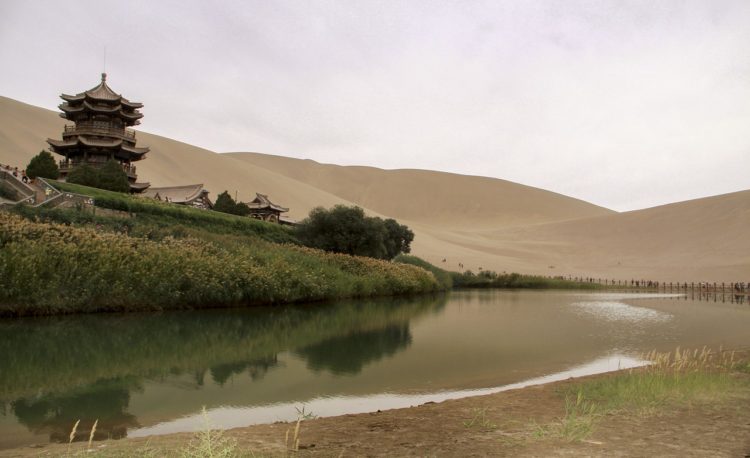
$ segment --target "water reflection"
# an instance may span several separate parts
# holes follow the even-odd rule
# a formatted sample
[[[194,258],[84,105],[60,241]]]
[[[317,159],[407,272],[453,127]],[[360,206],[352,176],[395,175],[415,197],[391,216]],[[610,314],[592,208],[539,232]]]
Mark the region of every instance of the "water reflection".
[[[308,360],[309,367],[339,374],[356,374],[367,364],[405,349],[411,340],[408,321],[426,312],[445,306],[445,295],[413,299],[385,299],[363,302],[347,302],[325,305],[257,309],[200,311],[176,313],[88,316],[9,320],[0,321],[0,403],[3,417],[13,414],[18,422],[36,435],[47,435],[51,441],[68,442],[72,424],[81,419],[77,440],[87,440],[91,425],[98,419],[96,439],[125,437],[129,429],[140,426],[136,417],[129,413],[131,394],[141,392],[144,380],[184,390],[202,389],[208,385],[222,387],[231,380],[258,381],[280,365],[278,353],[290,351]]]
[[[126,436],[128,429],[140,426],[135,417],[127,412],[131,391],[141,388],[136,380],[114,379],[98,381],[90,385],[62,394],[49,394],[31,398],[23,398],[12,402],[11,407],[18,421],[36,434],[48,434],[50,441],[57,442],[66,442],[70,440],[71,426],[81,419],[74,441],[87,441],[94,422],[98,420],[94,439],[99,440],[110,438],[118,439]]]
[[[278,359],[276,355],[271,356],[247,362],[227,363],[211,367],[209,371],[214,382],[222,387],[232,376],[246,372],[250,377],[254,381],[261,379],[268,370],[278,365]],[[204,373],[201,373],[198,384],[202,386]]]
[[[407,323],[396,325],[391,325],[382,329],[359,332],[344,336],[328,339],[316,344],[299,349],[295,353],[307,360],[307,367],[315,371],[328,370],[334,374],[355,374],[361,371],[364,365],[391,355],[406,348],[411,344],[412,337]]]
[[[88,316],[0,321],[0,449],[43,441],[66,441],[74,421],[81,419],[79,430],[86,440],[91,425],[98,419],[97,438],[192,430],[203,405],[223,427],[290,419],[304,403],[317,415],[375,410],[426,397],[479,393],[566,370],[608,357],[635,358],[647,351],[722,345],[729,347],[750,346],[750,307],[717,298],[707,302],[681,295],[545,292],[484,290],[459,291],[443,296],[255,309],[216,310],[175,313]]]

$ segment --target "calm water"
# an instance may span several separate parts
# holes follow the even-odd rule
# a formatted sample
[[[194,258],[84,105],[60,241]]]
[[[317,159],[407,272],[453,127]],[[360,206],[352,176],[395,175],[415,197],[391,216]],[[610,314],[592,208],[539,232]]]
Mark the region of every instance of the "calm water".
[[[709,346],[750,347],[750,305],[718,300],[707,302],[679,296],[560,292],[461,291],[444,296],[262,309],[70,317],[0,321],[0,448],[67,440],[72,424],[79,419],[87,440],[91,424],[98,418],[97,438],[135,436],[192,430],[201,425],[200,410],[205,406],[213,423],[225,427],[295,419],[300,408],[321,416],[413,405],[423,402],[496,391],[528,381],[536,382],[637,364],[643,351]]]

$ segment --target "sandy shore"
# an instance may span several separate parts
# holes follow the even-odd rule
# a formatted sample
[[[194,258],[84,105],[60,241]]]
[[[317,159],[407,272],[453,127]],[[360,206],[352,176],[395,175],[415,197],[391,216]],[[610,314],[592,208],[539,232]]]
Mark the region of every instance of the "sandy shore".
[[[592,434],[582,441],[570,441],[553,432],[565,413],[565,393],[581,381],[617,376],[617,373],[607,373],[492,394],[379,412],[305,420],[300,425],[298,452],[289,451],[295,423],[278,423],[227,430],[223,435],[237,440],[241,456],[547,456],[725,456],[744,457],[750,455],[750,390],[746,389],[727,394],[723,399],[699,402],[665,404],[647,413],[626,411],[610,412],[597,419]],[[94,443],[93,449],[105,456],[138,456],[149,452],[161,457],[164,450],[180,450],[193,438],[192,434],[182,433],[160,436]],[[61,444],[50,444],[0,451],[0,456],[59,456],[64,455],[91,456],[84,443],[74,443],[71,448]],[[737,375],[750,379],[750,374]]]

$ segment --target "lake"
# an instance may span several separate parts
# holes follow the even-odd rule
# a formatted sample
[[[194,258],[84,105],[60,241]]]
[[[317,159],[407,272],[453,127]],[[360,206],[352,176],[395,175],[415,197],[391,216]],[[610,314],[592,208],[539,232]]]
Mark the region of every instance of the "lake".
[[[738,304],[733,296],[690,297],[683,295],[561,291],[462,290],[443,295],[278,307],[139,314],[118,314],[0,320],[0,449],[68,439],[73,424],[81,418],[80,439],[88,440],[89,427],[98,419],[96,439],[131,437],[193,430],[201,426],[204,405],[213,424],[225,428],[297,418],[299,411],[324,416],[408,406],[456,397],[493,392],[523,385],[643,364],[640,358],[644,352],[704,347],[750,348],[750,305],[743,297]]]

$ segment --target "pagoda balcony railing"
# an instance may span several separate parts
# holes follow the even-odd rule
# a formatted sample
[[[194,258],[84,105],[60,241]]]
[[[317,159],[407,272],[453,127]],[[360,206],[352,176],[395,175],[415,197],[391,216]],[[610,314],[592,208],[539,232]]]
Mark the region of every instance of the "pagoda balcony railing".
[[[77,166],[84,164],[97,168],[102,167],[105,163],[101,162],[97,162],[80,160],[60,160],[58,166],[59,170],[62,174],[66,174],[73,170]],[[130,178],[136,179],[137,178],[135,165],[121,164],[123,170],[127,175]]]
[[[64,134],[71,134],[96,135],[110,137],[114,137],[135,142],[135,132],[131,130],[120,128],[96,126],[81,124],[80,123],[76,125],[66,125],[64,128]]]

